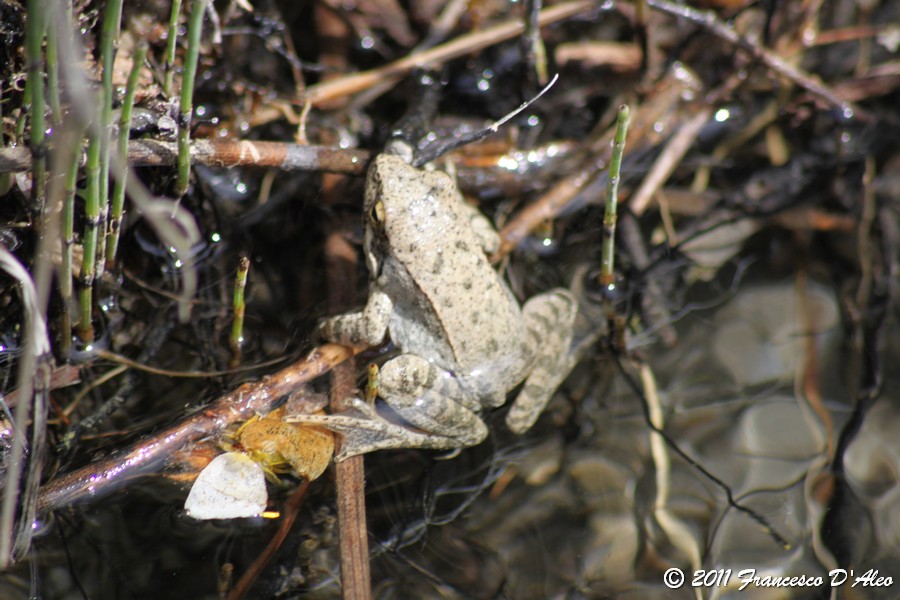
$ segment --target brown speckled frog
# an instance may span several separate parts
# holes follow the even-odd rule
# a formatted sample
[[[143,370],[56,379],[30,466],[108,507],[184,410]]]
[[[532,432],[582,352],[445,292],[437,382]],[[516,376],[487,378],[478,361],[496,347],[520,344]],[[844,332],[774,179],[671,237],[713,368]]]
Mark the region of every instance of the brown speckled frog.
[[[466,203],[447,173],[417,169],[396,155],[382,154],[376,157],[368,171],[365,193],[365,253],[370,276],[370,294],[364,309],[324,320],[318,328],[324,340],[355,346],[382,344],[386,333],[403,353],[383,364],[377,382],[378,393],[398,415],[420,430],[415,430],[386,420],[363,400],[351,400],[352,412],[329,416],[305,415],[290,419],[320,424],[344,434],[338,460],[379,449],[412,447],[447,449],[474,445],[483,441],[489,431],[479,415],[483,409],[501,407],[511,389],[526,380],[505,421],[517,433],[530,429],[573,364],[569,353],[577,304],[567,289],[555,289],[530,299],[521,307],[485,255],[496,250],[500,238],[487,219]]]

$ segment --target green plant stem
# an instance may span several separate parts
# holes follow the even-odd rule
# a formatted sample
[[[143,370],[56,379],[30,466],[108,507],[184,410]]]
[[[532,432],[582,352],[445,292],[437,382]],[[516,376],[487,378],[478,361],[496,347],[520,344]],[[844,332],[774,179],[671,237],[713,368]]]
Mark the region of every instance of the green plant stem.
[[[65,190],[65,195],[63,203],[61,231],[63,254],[59,284],[63,307],[63,322],[61,340],[61,351],[64,356],[68,356],[71,348],[71,310],[73,294],[73,266],[75,200],[77,189],[77,183],[81,154],[81,137],[83,132],[80,128],[74,138],[78,141],[72,145],[72,153],[67,164],[64,184]]]
[[[54,124],[58,126],[62,122],[63,116],[60,97],[59,70],[58,59],[58,47],[55,27],[50,26],[47,30],[46,57],[49,101],[53,117]]]
[[[165,76],[163,88],[163,92],[168,99],[172,96],[175,69],[174,64],[178,30],[178,19],[181,7],[181,0],[173,0],[170,16],[166,52],[164,60]]]
[[[243,330],[245,311],[245,291],[250,262],[247,257],[241,257],[236,275],[233,299],[233,305],[234,319],[230,339],[230,344],[232,352],[232,366],[237,366],[240,362],[241,348],[244,340],[243,335]]]
[[[603,228],[604,238],[602,248],[600,283],[605,287],[614,286],[614,260],[615,234],[617,215],[617,196],[623,155],[630,113],[629,106],[624,104],[619,107],[613,149],[610,164]]]
[[[106,224],[109,212],[109,170],[112,127],[113,84],[112,80],[116,46],[119,39],[122,10],[122,0],[107,0],[104,16],[101,38],[102,74],[101,78],[102,96],[100,125],[101,123],[100,152],[99,192],[99,203],[100,209],[98,225],[99,232],[96,270],[98,277],[102,275],[105,263],[105,236]]]
[[[14,139],[16,145],[22,143],[24,139],[28,113],[22,109],[17,117],[16,122]],[[26,79],[26,84],[23,96],[23,107],[30,107],[31,103],[32,90]]]
[[[28,18],[26,26],[26,51],[27,77],[25,94],[27,103],[30,98],[30,122],[31,126],[29,140],[33,159],[32,170],[32,194],[35,210],[40,211],[43,205],[46,174],[45,145],[45,114],[42,50],[45,29],[44,12],[40,0],[28,0]]]
[[[107,269],[111,269],[114,265],[124,211],[124,206],[126,183],[129,172],[127,157],[129,137],[133,107],[139,80],[140,73],[148,51],[147,43],[143,41],[136,46],[133,57],[134,63],[128,79],[125,96],[121,108],[121,116],[119,124],[117,142],[117,153],[122,169],[121,177],[117,178],[114,186],[111,204],[111,212],[105,257]]]
[[[83,249],[80,277],[79,303],[80,315],[78,323],[78,334],[84,343],[89,343],[93,341],[92,312],[92,289],[96,273],[95,271],[100,205],[99,181],[101,144],[100,137],[104,134],[96,128],[89,128],[89,140],[85,170],[86,177],[85,198],[85,223],[82,241]]]
[[[207,0],[192,0],[191,11],[188,29],[188,44],[183,73],[180,103],[178,146],[179,146],[178,169],[176,184],[176,194],[179,198],[186,192],[189,184],[190,168],[190,128],[193,110],[192,99],[199,54],[199,50],[203,21]]]

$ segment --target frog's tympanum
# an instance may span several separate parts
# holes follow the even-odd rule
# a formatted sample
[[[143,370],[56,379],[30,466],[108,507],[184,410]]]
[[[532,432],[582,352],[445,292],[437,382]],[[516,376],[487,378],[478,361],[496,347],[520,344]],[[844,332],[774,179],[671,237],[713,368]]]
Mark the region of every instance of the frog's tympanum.
[[[327,341],[356,346],[381,344],[387,333],[402,353],[381,366],[377,382],[378,395],[418,431],[386,420],[363,400],[351,400],[352,412],[329,416],[299,415],[296,420],[323,425],[344,434],[338,460],[379,449],[412,447],[447,449],[479,444],[488,433],[480,411],[503,405],[508,392],[524,380],[524,384],[505,420],[511,430],[521,433],[532,426],[573,364],[569,352],[577,306],[573,297],[566,289],[555,289],[530,299],[521,307],[485,255],[497,249],[500,237],[485,217],[467,205],[448,174],[415,168],[396,155],[380,154],[369,168],[365,193],[365,253],[370,276],[370,293],[364,309],[324,320],[319,331]]]

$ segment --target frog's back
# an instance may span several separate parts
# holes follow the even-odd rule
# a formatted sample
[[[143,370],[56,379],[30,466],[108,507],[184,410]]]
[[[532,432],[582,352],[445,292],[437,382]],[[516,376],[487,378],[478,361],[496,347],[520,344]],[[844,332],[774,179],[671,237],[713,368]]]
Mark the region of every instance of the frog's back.
[[[385,202],[385,229],[390,248],[382,275],[394,303],[395,316],[391,326],[392,339],[405,351],[418,354],[450,370],[470,372],[478,370],[521,370],[520,349],[510,347],[524,340],[524,330],[518,304],[483,252],[470,222],[470,217],[449,178],[444,173],[428,173],[409,167],[397,169],[390,174],[390,189],[381,191],[403,201]]]

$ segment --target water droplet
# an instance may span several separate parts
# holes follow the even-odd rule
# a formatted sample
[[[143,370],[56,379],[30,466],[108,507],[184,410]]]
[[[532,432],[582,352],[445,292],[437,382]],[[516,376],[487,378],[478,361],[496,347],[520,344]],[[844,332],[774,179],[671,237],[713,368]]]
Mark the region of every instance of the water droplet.
[[[802,37],[802,42],[804,46],[808,47],[812,47],[815,43],[817,34],[815,29],[811,27],[807,27],[803,32]]]
[[[511,171],[515,171],[518,169],[519,165],[518,161],[514,158],[510,156],[501,156],[497,163],[498,167]]]

